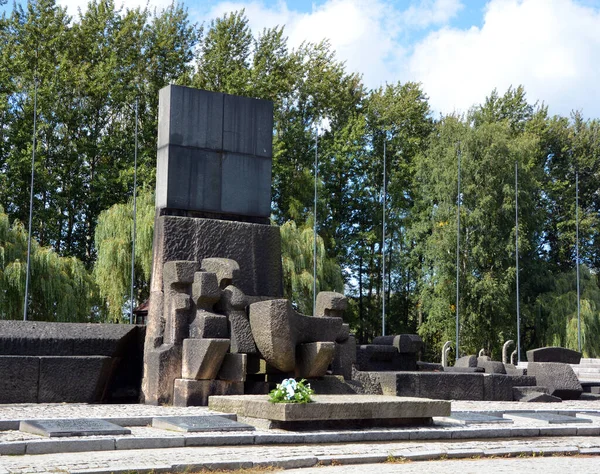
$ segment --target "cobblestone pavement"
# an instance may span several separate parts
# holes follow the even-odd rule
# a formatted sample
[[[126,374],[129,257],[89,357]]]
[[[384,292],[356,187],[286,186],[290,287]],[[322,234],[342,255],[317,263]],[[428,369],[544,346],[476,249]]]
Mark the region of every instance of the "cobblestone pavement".
[[[479,474],[483,473],[504,474],[527,473],[552,474],[562,474],[566,472],[585,473],[596,473],[600,471],[600,459],[595,457],[534,457],[528,458],[461,460],[431,461],[427,462],[398,464],[390,463],[386,464],[354,465],[286,470],[286,474],[361,474],[372,472],[380,474],[420,474],[424,473],[431,474]]]

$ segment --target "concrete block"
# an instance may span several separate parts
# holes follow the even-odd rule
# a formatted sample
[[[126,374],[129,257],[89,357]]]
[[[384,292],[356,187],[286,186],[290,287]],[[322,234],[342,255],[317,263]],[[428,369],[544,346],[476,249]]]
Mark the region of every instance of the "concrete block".
[[[203,271],[216,274],[217,281],[219,288],[224,289],[230,285],[237,282],[240,275],[240,267],[237,261],[230,258],[202,258],[201,267]],[[230,295],[227,299],[231,299]]]
[[[336,342],[314,342],[312,343],[303,343],[298,345],[296,349],[296,359],[295,374],[297,378],[316,378],[324,376],[335,355]]]
[[[216,273],[203,271],[194,273],[194,280],[192,286],[192,298],[197,308],[202,310],[211,311],[214,305],[221,298],[221,291]]]
[[[463,368],[472,367],[477,367],[477,356],[473,355],[467,355],[469,356],[464,356],[457,359],[455,363],[454,367],[459,367]]]
[[[228,321],[226,316],[208,312],[203,310],[199,310],[190,324],[189,329],[189,334],[190,338],[207,338],[225,339],[230,338],[228,326]]]
[[[11,356],[0,356],[0,389],[0,403],[38,403],[39,358],[32,356],[21,356],[13,355]]]
[[[484,374],[453,373],[420,372],[395,372],[381,373],[371,372],[370,374],[376,378],[380,384],[384,394],[411,397],[420,397],[447,400],[484,400]]]
[[[144,375],[142,389],[144,396],[144,401],[146,404],[159,405],[172,403],[173,397],[173,383],[175,379],[181,378],[182,370],[182,345],[163,345],[158,348],[152,349],[147,349],[144,355]]]
[[[308,342],[334,342],[341,328],[342,318],[318,317],[311,317],[302,315],[296,312],[288,300],[278,299],[254,303],[249,306],[250,324],[252,332],[257,348],[265,360],[275,367],[285,372],[290,372],[294,370],[296,362],[296,344]]]
[[[339,317],[343,318],[344,313],[348,305],[348,300],[343,294],[329,291],[327,292],[320,292],[317,294],[316,307],[316,312],[315,316]]]
[[[352,369],[353,365],[356,361],[356,338],[351,334],[346,341],[341,343],[336,343],[335,350],[335,354],[331,365],[333,373],[341,375],[347,380],[352,380]]]
[[[174,383],[174,389],[173,406],[208,406],[209,396],[216,395],[240,395],[244,393],[244,382],[233,382],[221,380],[198,380],[176,379]]]
[[[159,90],[158,137],[158,147],[160,148],[168,144],[197,148],[220,150],[223,145],[223,130],[222,126],[223,118],[224,94],[217,92],[212,92],[180,86],[171,85]]]
[[[582,354],[576,351],[567,348],[552,346],[554,347],[547,347],[539,348],[527,351],[527,358],[528,362],[552,362],[570,364],[579,364],[581,360]]]
[[[226,353],[217,376],[218,379],[239,382],[246,382],[247,354],[240,354]]]
[[[68,357],[42,356],[39,363],[39,382],[38,403],[92,403],[101,401],[105,390],[108,385],[113,367],[114,359],[106,356],[76,356]]]
[[[230,339],[185,339],[183,342],[182,359],[182,379],[201,380],[214,379],[217,375],[230,344]]]
[[[230,352],[235,353],[257,354],[258,350],[255,343],[248,317],[244,311],[232,311],[227,315],[228,323],[228,327],[231,339],[231,345]]]
[[[223,127],[223,150],[236,153],[253,155],[270,158],[272,154],[273,119],[273,103],[270,101],[230,95],[224,95]]]
[[[528,374],[535,377],[538,385],[549,388],[549,394],[564,399],[578,399],[583,391],[581,384],[570,365],[565,363],[545,362],[528,362]]]
[[[490,359],[490,358],[486,356],[481,356],[483,357],[478,357],[477,362],[477,367],[482,367],[487,374],[506,374],[506,370],[503,363],[499,361],[494,361]]]
[[[496,373],[491,373],[483,375],[484,387],[484,400],[489,401],[513,401],[513,378],[507,375]]]

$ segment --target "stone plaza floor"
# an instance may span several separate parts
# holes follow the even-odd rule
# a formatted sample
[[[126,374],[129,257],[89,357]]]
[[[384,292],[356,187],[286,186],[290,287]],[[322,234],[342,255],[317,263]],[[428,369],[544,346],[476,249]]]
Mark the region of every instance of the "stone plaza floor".
[[[505,402],[452,402],[452,412],[472,412],[482,414],[504,414],[509,423],[485,423],[465,424],[447,418],[435,419],[435,424],[425,427],[291,432],[259,429],[242,432],[183,433],[149,427],[152,417],[204,415],[211,413],[206,407],[181,408],[127,405],[44,404],[0,405],[0,474],[56,472],[71,473],[193,472],[203,469],[231,469],[273,466],[286,469],[309,469],[297,472],[317,472],[316,466],[339,465],[356,465],[345,472],[371,472],[373,463],[380,463],[380,472],[450,472],[445,465],[453,459],[469,459],[451,472],[508,472],[512,462],[542,457],[558,462],[580,458],[559,458],[555,456],[586,456],[599,466],[589,472],[600,471],[600,400],[591,397],[582,400],[545,404]],[[18,421],[37,419],[109,419],[132,430],[130,435],[120,435],[50,438],[18,431]],[[572,421],[555,424],[521,415],[533,411],[573,416]],[[320,468],[324,474],[338,472],[333,468]]]

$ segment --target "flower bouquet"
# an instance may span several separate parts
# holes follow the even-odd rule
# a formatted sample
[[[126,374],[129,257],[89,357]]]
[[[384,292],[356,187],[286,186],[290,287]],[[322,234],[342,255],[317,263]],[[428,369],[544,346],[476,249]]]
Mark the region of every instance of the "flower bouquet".
[[[297,382],[294,378],[290,378],[282,381],[282,384],[277,384],[276,388],[269,393],[269,401],[273,403],[307,403],[312,402],[311,396],[315,392],[311,389],[310,384],[307,384],[305,378]]]

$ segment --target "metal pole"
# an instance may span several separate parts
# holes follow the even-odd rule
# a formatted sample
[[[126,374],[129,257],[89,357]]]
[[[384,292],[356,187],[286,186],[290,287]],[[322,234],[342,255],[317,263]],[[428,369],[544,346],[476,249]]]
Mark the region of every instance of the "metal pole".
[[[577,290],[577,319],[578,341],[578,351],[582,352],[581,329],[580,301],[580,281],[579,258],[579,230],[578,193],[578,171],[576,171],[576,268]]]
[[[382,336],[385,336],[385,295],[386,297],[385,288],[386,271],[385,266],[385,248],[386,226],[386,157],[386,142],[384,137],[383,150],[383,216],[382,223],[383,221],[382,232],[382,287],[383,291],[382,306]]]
[[[516,301],[517,323],[517,363],[520,363],[521,359],[520,330],[520,306],[519,283],[519,253],[518,230],[518,160],[515,163],[515,224],[516,232],[515,230],[516,264]]]
[[[34,177],[35,173],[34,166],[35,162],[36,146],[37,122],[37,76],[34,79],[34,109],[33,132],[33,143],[31,167],[30,199],[29,219],[28,228],[28,243],[27,252],[26,275],[24,305],[23,320],[27,322],[28,310],[28,299],[30,275],[31,240],[32,230],[33,207],[34,187]]]
[[[460,240],[460,219],[461,197],[461,158],[460,147],[458,153],[458,178],[457,201],[457,235],[456,258],[456,303],[455,307],[456,315],[456,320],[455,324],[456,328],[455,356],[457,360],[460,357],[459,346],[459,331],[460,327],[459,320],[459,264]]]
[[[138,137],[138,98],[136,98],[135,109],[135,139],[134,162],[134,175],[133,198],[133,217],[132,240],[131,267],[131,277],[130,300],[130,324],[134,324],[134,316],[133,312],[134,308],[134,290],[135,268],[135,255],[136,233],[136,206],[137,172]]]
[[[313,316],[316,312],[317,284],[317,196],[318,164],[318,126],[316,126],[315,141],[315,152],[314,175],[314,212],[313,235],[313,309]]]

